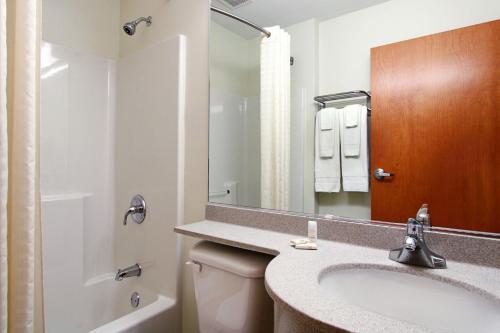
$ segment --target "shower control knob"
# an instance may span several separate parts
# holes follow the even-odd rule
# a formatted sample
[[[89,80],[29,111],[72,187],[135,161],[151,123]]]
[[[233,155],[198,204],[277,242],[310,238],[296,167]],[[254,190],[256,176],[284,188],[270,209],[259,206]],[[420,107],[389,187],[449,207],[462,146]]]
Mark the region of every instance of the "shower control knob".
[[[146,204],[144,198],[139,194],[137,194],[131,199],[130,206],[126,213],[125,213],[123,221],[123,225],[126,225],[127,223],[128,216],[131,215],[133,221],[137,223],[137,224],[141,224],[145,219],[146,215]]]

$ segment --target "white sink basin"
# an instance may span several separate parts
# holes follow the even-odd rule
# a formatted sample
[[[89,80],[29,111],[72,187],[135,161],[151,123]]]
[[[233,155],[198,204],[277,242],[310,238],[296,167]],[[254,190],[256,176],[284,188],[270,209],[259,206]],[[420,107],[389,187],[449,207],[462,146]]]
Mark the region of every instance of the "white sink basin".
[[[452,284],[421,276],[378,268],[344,268],[329,271],[321,275],[319,281],[320,285],[330,297],[334,297],[345,302],[382,315],[404,321],[413,323],[434,331],[459,332],[489,332],[496,333],[500,332],[500,304],[497,300],[488,298],[480,294]]]

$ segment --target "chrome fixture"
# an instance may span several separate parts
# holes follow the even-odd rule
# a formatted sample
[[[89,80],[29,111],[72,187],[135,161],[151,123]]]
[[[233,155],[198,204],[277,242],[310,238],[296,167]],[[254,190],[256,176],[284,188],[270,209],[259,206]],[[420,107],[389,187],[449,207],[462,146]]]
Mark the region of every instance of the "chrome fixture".
[[[358,90],[354,90],[356,91],[351,91],[343,92],[332,94],[318,96],[314,97],[314,101],[320,104],[320,108],[325,108],[327,105],[327,103],[334,102],[341,100],[355,98],[365,97],[367,104],[367,116],[371,116],[371,95],[370,91]]]
[[[271,35],[271,33],[265,29],[251,22],[232,14],[228,12],[215,7],[210,7],[211,11],[213,11],[220,14],[228,17],[238,21],[247,25],[254,28],[254,29],[258,30],[264,34],[265,34],[268,39]]]
[[[137,263],[133,265],[123,269],[119,269],[115,276],[115,280],[117,281],[121,281],[125,278],[136,276],[138,277],[141,276],[142,272],[142,267]]]
[[[130,299],[131,306],[134,308],[137,308],[139,306],[140,302],[140,294],[137,292],[133,292]]]
[[[406,234],[404,241],[403,247],[396,249],[390,251],[389,256],[390,259],[400,263],[431,268],[446,268],[446,259],[430,250],[427,245],[424,238],[424,230],[430,230],[431,226],[430,221],[430,216],[428,212],[428,205],[424,204],[418,211],[415,219],[411,218],[408,220]]]
[[[380,168],[378,168],[374,171],[374,175],[376,179],[380,181],[384,180],[384,178],[393,176],[393,174],[385,172],[384,169]]]
[[[138,223],[136,224],[140,224],[145,220],[146,214],[146,203],[144,198],[139,194],[137,194],[131,199],[130,206],[126,213],[125,213],[123,221],[123,225],[126,225],[127,223],[128,216],[131,215],[134,222]]]
[[[220,197],[228,195],[231,193],[230,189],[226,189],[226,190],[214,192],[209,192],[209,197]]]
[[[136,28],[137,25],[142,22],[146,22],[146,25],[149,26],[152,24],[152,17],[150,16],[146,17],[141,17],[137,19],[130,22],[128,22],[123,25],[123,29],[125,33],[131,36],[135,34]]]

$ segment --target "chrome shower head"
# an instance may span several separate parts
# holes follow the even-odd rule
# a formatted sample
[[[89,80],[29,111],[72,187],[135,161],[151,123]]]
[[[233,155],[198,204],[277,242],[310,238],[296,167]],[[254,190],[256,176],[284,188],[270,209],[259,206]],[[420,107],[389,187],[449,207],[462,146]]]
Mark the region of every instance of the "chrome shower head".
[[[152,24],[152,17],[150,16],[146,17],[148,18],[142,17],[141,17],[133,21],[125,23],[123,26],[123,29],[125,33],[131,36],[135,34],[136,28],[137,25],[142,22],[146,22],[146,25],[149,26]]]

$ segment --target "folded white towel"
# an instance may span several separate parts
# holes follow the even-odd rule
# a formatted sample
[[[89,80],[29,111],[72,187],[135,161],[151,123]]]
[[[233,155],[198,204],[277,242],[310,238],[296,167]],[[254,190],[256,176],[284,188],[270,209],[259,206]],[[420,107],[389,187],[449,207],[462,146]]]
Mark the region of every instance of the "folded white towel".
[[[335,122],[334,117],[335,109],[331,108],[326,108],[321,110],[316,114],[319,119],[321,128],[318,134],[319,136],[319,151],[320,157],[327,158],[333,157],[334,151],[333,142],[334,135],[339,135],[338,131],[333,129],[334,123]]]
[[[340,124],[340,133],[342,148],[344,149],[346,142],[345,132],[352,129],[345,126],[345,118],[346,112],[351,112],[350,108],[360,108],[359,115],[359,125],[354,128],[359,128],[359,154],[356,156],[346,156],[345,154],[341,154],[342,174],[342,180],[343,190],[347,192],[368,192],[369,185],[368,168],[368,155],[367,110],[366,106],[347,106],[343,112],[339,112]]]
[[[326,130],[331,130],[333,126],[333,112],[331,112],[331,108],[327,108],[323,109],[318,112],[318,116],[320,117],[321,125],[321,130],[325,131]]]
[[[359,122],[359,112],[361,109],[361,105],[351,105],[346,107],[342,110],[348,110],[346,109],[352,110],[357,109],[357,112],[348,112],[344,113],[344,117],[345,121],[344,126],[347,128],[355,127],[358,126]]]
[[[344,156],[348,157],[355,156],[359,156],[360,152],[360,148],[361,132],[359,124],[361,115],[362,105],[357,104],[347,106],[340,110],[343,114],[343,123],[341,126],[343,127],[342,142],[342,152]]]
[[[340,142],[339,117],[338,109],[332,108],[319,110],[316,120],[315,143],[315,192],[326,192],[328,193],[340,191]],[[320,139],[322,139],[323,132],[330,132],[331,146],[333,151],[331,157],[322,157],[320,151]],[[321,131],[320,115],[326,110],[332,114],[332,130]]]

